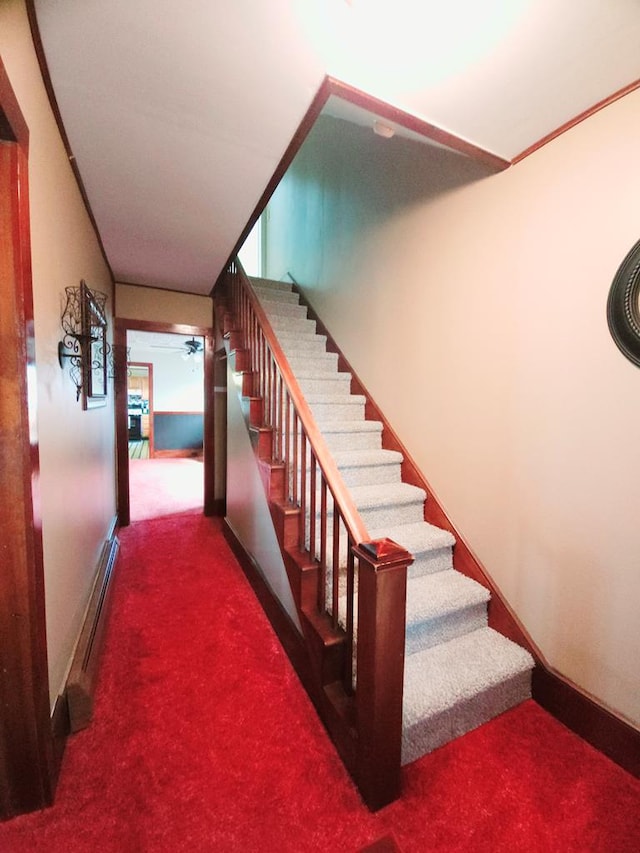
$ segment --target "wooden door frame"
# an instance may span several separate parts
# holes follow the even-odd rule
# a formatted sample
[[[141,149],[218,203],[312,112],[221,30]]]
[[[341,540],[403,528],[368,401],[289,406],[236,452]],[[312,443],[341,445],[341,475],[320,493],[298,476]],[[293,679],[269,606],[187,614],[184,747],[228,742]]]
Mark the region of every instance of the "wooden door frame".
[[[52,801],[59,765],[53,737],[50,711],[46,635],[44,575],[41,519],[39,501],[39,449],[36,428],[35,362],[28,181],[29,132],[4,66],[0,58],[0,186],[7,189],[8,203],[0,216],[0,371],[3,380],[0,401],[0,524],[3,544],[0,580],[0,693],[4,698],[0,712],[0,819],[47,806]]]
[[[148,392],[149,414],[149,424],[148,447],[149,458],[153,457],[154,440],[153,419],[153,363],[151,362],[128,361],[126,365],[136,367],[146,367],[148,376]],[[128,387],[128,371],[127,373],[127,389]]]
[[[215,462],[213,429],[214,421],[213,365],[214,351],[213,327],[202,327],[183,324],[173,324],[116,317],[114,325],[115,406],[118,507],[118,522],[121,527],[130,524],[129,462],[128,449],[127,386],[127,332],[131,330],[204,337],[204,429],[203,434],[204,456],[204,492],[203,511],[206,516],[214,515],[216,507],[214,498],[215,476]]]

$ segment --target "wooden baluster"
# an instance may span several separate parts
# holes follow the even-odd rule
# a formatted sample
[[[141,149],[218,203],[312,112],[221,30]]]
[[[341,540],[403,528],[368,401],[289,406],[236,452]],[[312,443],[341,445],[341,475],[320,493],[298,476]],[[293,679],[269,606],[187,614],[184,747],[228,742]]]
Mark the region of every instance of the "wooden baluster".
[[[297,413],[294,408],[293,421],[293,471],[292,494],[292,501],[293,505],[297,505],[298,501],[298,479],[299,475],[298,468],[299,446],[299,421]]]
[[[347,562],[347,579],[346,590],[347,600],[346,623],[346,634],[345,669],[343,677],[343,685],[346,692],[353,693],[353,661],[354,639],[354,610],[355,588],[355,558],[352,550],[353,542],[348,535],[347,544],[348,551]]]
[[[333,539],[332,548],[332,622],[335,630],[339,624],[339,596],[340,574],[340,556],[339,552],[340,534],[340,516],[338,507],[334,497],[333,502],[333,514],[332,535]]]
[[[414,561],[411,554],[388,538],[358,545],[353,550],[359,562],[358,577],[358,629],[356,706],[358,737],[356,779],[365,802],[374,810],[383,807],[398,797],[400,792],[403,680],[404,672],[406,579],[408,566]]]
[[[307,495],[306,494],[307,473],[306,469],[307,449],[307,437],[303,430],[301,437],[301,454],[300,477],[300,507],[299,540],[299,547],[302,552],[305,548],[306,518]]]
[[[316,489],[317,487],[316,472],[317,463],[315,455],[312,449],[310,449],[310,529],[310,543],[309,552],[312,559],[315,559],[316,553]]]
[[[291,485],[290,480],[292,468],[291,449],[291,402],[288,390],[286,394],[285,415],[285,461],[286,495],[287,500],[290,500],[291,494]]]
[[[321,473],[321,500],[320,523],[320,565],[318,575],[318,595],[317,604],[319,612],[322,613],[326,610],[326,581],[327,559],[327,484],[324,475]]]

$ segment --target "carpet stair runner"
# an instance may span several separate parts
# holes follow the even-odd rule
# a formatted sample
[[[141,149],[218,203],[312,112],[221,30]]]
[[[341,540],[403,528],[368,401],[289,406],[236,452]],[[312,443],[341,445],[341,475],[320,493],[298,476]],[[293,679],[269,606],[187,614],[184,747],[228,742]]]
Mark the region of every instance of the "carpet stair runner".
[[[338,355],[326,351],[326,336],[319,334],[290,284],[254,278],[252,284],[372,539],[388,537],[412,553],[415,561],[408,570],[402,761],[405,765],[530,697],[533,661],[529,653],[487,626],[488,589],[453,569],[453,535],[424,521],[425,491],[401,481],[402,454],[382,448],[382,423],[365,420],[365,397],[350,393],[351,374],[338,372]]]

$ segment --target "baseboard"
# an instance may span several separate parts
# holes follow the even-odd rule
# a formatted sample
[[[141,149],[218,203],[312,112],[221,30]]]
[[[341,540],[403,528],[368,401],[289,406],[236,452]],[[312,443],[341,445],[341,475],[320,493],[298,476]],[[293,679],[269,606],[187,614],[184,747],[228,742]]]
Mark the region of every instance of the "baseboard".
[[[205,515],[211,517],[224,517],[226,513],[226,498],[217,498],[212,501],[210,507],[205,507]]]
[[[535,701],[562,723],[635,777],[640,779],[640,731],[605,708],[585,693],[576,685],[559,674],[540,664],[533,671],[532,694]]]
[[[51,717],[53,765],[52,781],[54,790],[57,785],[63,756],[65,751],[67,738],[70,733],[69,714],[66,692],[59,696],[55,704]]]
[[[68,707],[69,732],[74,733],[88,726],[93,716],[93,707],[99,661],[109,609],[112,577],[119,548],[119,542],[115,534],[115,518],[111,526],[109,536],[105,542],[100,558],[94,587],[83,626],[73,659],[65,690],[66,700]]]

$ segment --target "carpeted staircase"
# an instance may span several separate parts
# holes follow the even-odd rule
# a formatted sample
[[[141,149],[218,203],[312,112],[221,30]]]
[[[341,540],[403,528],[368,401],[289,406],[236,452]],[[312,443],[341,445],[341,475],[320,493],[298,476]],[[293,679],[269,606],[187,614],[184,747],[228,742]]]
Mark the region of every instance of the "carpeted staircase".
[[[382,448],[382,423],[365,420],[365,397],[350,394],[350,374],[338,371],[338,355],[326,351],[326,336],[316,334],[315,325],[290,284],[252,278],[252,284],[361,515],[371,539],[390,538],[413,554],[414,562],[408,571],[402,761],[404,765],[483,723],[529,697],[533,660],[527,652],[487,626],[488,590],[453,569],[452,550],[455,541],[453,535],[424,521],[425,491],[401,481],[402,454]]]

